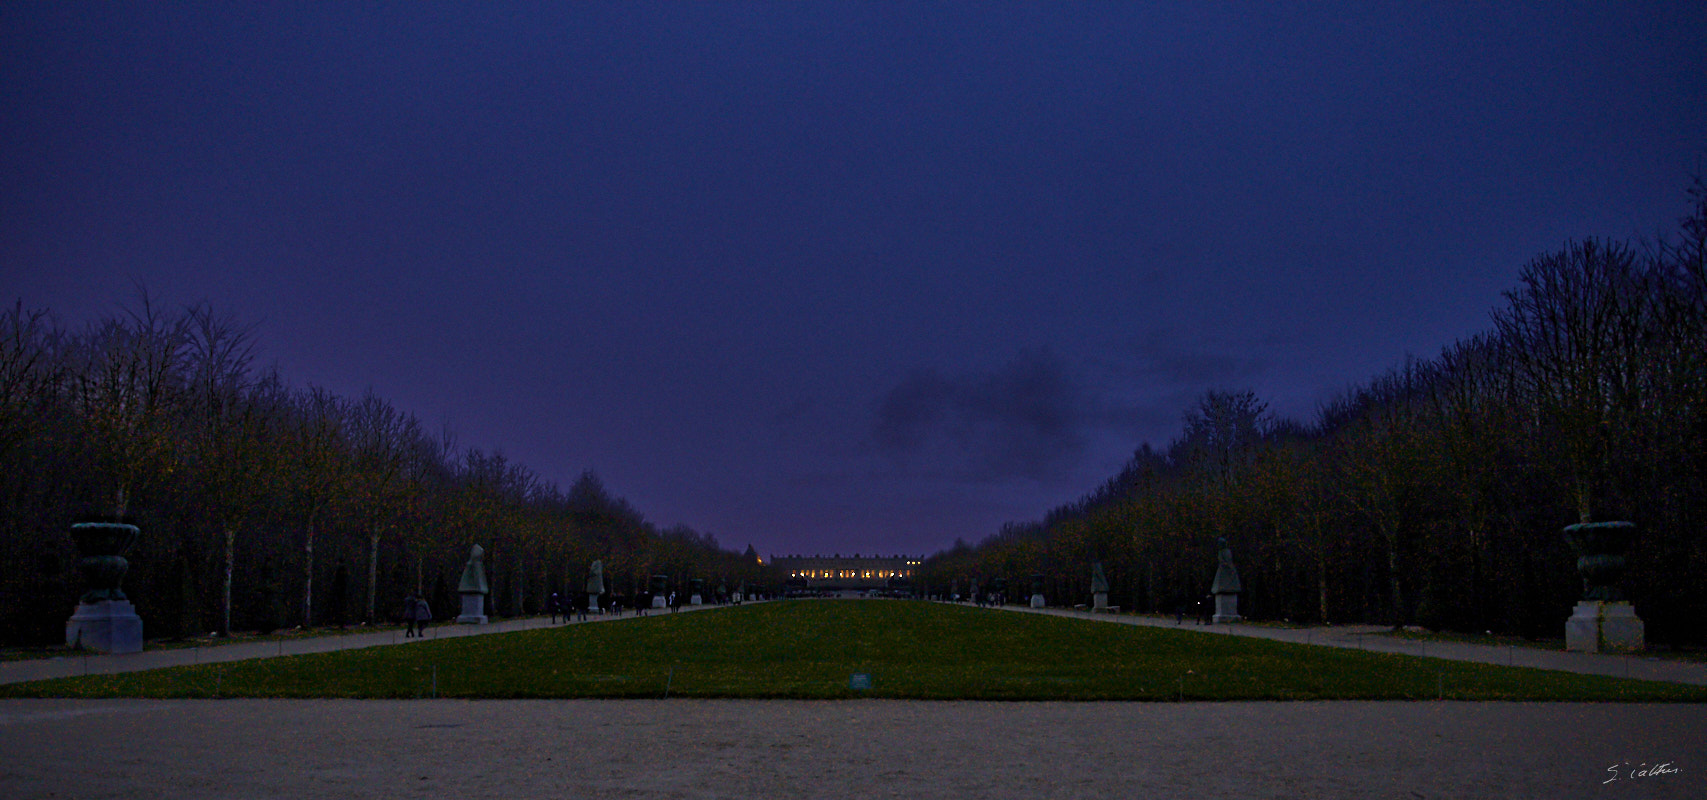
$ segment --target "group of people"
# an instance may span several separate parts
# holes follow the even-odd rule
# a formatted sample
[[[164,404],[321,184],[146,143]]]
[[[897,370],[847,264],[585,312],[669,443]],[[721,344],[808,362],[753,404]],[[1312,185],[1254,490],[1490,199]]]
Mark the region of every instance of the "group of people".
[[[559,593],[552,593],[546,601],[546,610],[551,616],[551,623],[556,624],[561,616],[563,622],[568,622],[572,613],[580,621],[585,621],[590,610],[595,608],[593,596],[585,593],[577,594],[571,599],[564,599]],[[607,613],[621,616],[623,612],[622,599],[614,594],[600,595],[597,607],[600,614]]]
[[[404,602],[403,614],[406,626],[406,638],[423,636],[425,631],[433,618],[432,611],[426,599],[409,592]]]

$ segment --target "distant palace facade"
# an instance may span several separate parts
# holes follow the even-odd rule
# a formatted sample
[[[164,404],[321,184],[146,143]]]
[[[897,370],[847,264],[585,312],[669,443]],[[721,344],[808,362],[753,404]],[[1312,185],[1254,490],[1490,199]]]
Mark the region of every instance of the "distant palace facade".
[[[829,590],[902,588],[910,587],[915,572],[923,560],[922,556],[865,556],[857,553],[849,557],[838,554],[830,556],[772,556],[768,563],[783,576],[790,587]]]

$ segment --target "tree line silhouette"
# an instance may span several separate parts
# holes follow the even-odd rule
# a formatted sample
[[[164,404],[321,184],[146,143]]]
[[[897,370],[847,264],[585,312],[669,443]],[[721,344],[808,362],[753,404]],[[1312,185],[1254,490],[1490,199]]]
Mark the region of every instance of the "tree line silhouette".
[[[0,643],[33,645],[63,641],[64,625],[83,586],[68,528],[77,519],[127,519],[143,529],[124,582],[151,637],[391,620],[406,592],[422,592],[440,617],[454,616],[456,582],[473,542],[486,547],[493,613],[505,616],[539,612],[550,593],[580,593],[591,560],[603,559],[607,590],[630,599],[642,593],[651,574],[735,585],[763,577],[755,554],[723,550],[713,536],[682,526],[659,529],[587,471],[566,491],[499,453],[460,445],[448,431],[433,432],[371,391],[356,398],[289,386],[276,370],[257,366],[254,330],[204,304],[166,310],[143,293],[131,306],[72,331],[18,302],[0,318]]]
[[[1203,598],[1214,570],[1214,541],[1224,535],[1233,546],[1245,586],[1240,612],[1259,619],[1418,624],[1434,629],[1558,638],[1582,587],[1561,528],[1575,522],[1629,520],[1640,526],[1624,582],[1655,643],[1700,644],[1707,635],[1707,535],[1707,186],[1698,175],[1689,192],[1691,209],[1675,233],[1638,244],[1587,238],[1532,259],[1494,312],[1492,329],[1446,348],[1433,359],[1413,359],[1340,395],[1306,423],[1277,418],[1252,391],[1210,390],[1184,416],[1183,432],[1165,450],[1141,446],[1119,473],[1079,500],[1030,523],[1012,523],[975,546],[962,541],[927,559],[920,573],[927,592],[965,592],[973,579],[1019,581],[1042,573],[1051,603],[1088,603],[1091,562],[1103,561],[1115,592],[1110,602],[1138,610],[1169,612]]]

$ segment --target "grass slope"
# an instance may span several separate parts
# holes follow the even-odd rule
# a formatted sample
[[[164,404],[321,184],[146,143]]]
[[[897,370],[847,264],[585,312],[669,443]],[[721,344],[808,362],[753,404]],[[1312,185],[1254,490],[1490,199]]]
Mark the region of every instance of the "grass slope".
[[[564,698],[685,697],[830,699],[858,696],[927,699],[1034,700],[1210,700],[1425,699],[1707,702],[1707,688],[1364,652],[919,602],[878,600],[780,602],[714,611],[423,642],[339,652],[0,686],[0,697],[153,697],[415,698],[434,695],[469,698]],[[852,673],[870,674],[870,691],[849,690]]]

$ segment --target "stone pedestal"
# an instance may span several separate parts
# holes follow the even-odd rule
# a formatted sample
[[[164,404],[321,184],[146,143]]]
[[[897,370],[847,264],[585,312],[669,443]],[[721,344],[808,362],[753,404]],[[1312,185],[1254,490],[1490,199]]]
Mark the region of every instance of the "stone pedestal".
[[[1093,594],[1093,602],[1092,611],[1108,611],[1107,592],[1097,592]]]
[[[588,609],[589,613],[603,613],[599,604],[598,597],[596,596],[589,596],[588,603]]]
[[[1215,595],[1215,613],[1211,621],[1217,624],[1237,622],[1242,619],[1238,612],[1238,593],[1221,593]]]
[[[1045,608],[1045,598],[1041,593],[1037,593],[1030,596],[1030,608]]]
[[[66,643],[68,647],[79,647],[98,652],[119,654],[140,652],[143,648],[143,629],[141,620],[128,600],[103,600],[95,602],[81,603],[66,625]]]
[[[485,593],[461,592],[462,606],[461,614],[456,619],[457,624],[487,624],[489,620],[484,611]]]
[[[1607,651],[1618,652],[1642,652],[1645,648],[1645,624],[1636,616],[1631,603],[1586,600],[1578,603],[1566,624],[1567,650],[1591,653]]]
[[[702,599],[701,595],[696,593],[690,596],[689,601],[689,605],[694,606],[698,606],[702,605]]]
[[[651,608],[656,609],[663,609],[667,607],[667,597],[662,594],[653,594],[652,599]]]

